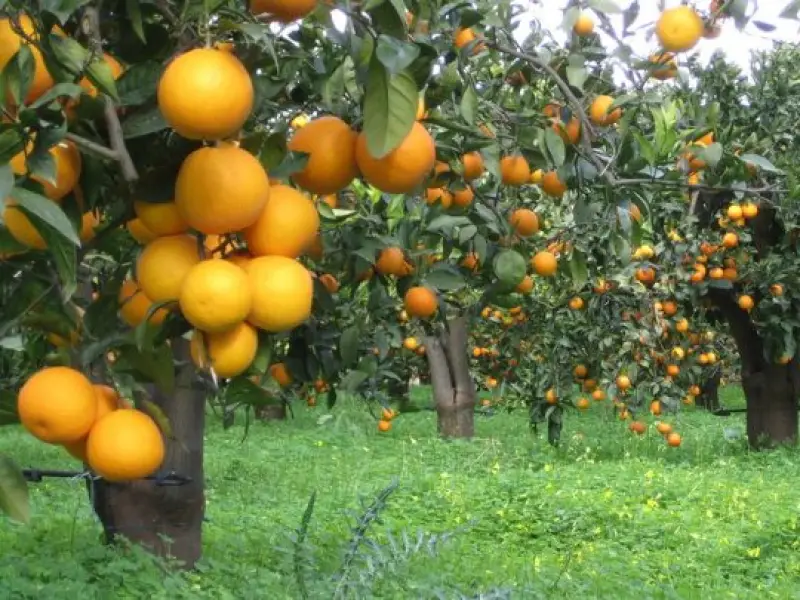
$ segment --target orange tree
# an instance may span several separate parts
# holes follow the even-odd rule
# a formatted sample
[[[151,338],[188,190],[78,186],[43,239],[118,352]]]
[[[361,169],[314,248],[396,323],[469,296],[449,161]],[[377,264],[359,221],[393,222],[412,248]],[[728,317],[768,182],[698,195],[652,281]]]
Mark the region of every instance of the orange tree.
[[[471,437],[475,394],[468,353],[469,326],[487,304],[533,313],[532,277],[547,278],[555,299],[583,291],[590,274],[631,282],[693,306],[706,295],[729,323],[742,354],[745,391],[753,408],[751,434],[788,440],[796,431],[792,349],[781,345],[778,364],[766,359],[777,343],[759,319],[764,302],[754,291],[752,313],[740,296],[766,282],[759,275],[779,271],[786,280],[780,323],[790,323],[791,248],[776,231],[792,232],[791,215],[773,208],[786,197],[775,190],[767,138],[735,140],[736,130],[703,139],[721,111],[700,102],[691,111],[651,82],[675,76],[675,53],[688,51],[729,13],[743,26],[747,1],[717,3],[699,13],[688,7],[666,10],[655,27],[660,47],[647,57],[601,51],[592,24],[611,30],[607,15],[621,11],[612,1],[591,1],[594,19],[573,3],[564,16],[570,44],[561,48],[537,28],[524,42],[513,38],[519,15],[512,5],[373,2],[362,5],[264,0],[64,2],[4,2],[0,30],[4,99],[0,150],[3,178],[3,338],[18,338],[28,376],[8,396],[25,428],[42,441],[61,445],[90,468],[93,504],[108,536],[122,535],[193,565],[202,550],[204,400],[211,394],[228,407],[274,404],[278,386],[311,385],[334,401],[337,388],[377,396],[388,381],[402,379],[409,365],[384,360],[409,337],[422,339],[442,435]],[[705,263],[742,251],[752,238],[759,249],[749,255],[770,269],[753,269],[752,279],[706,283],[705,267],[693,267],[703,242],[728,248]],[[760,198],[751,222],[765,224],[766,242],[749,232],[708,231],[724,194]],[[24,518],[26,509],[18,475],[3,462],[3,505]],[[656,253],[637,266],[629,262],[639,226],[652,236]],[[618,55],[634,85],[623,93],[608,83]],[[551,213],[557,248],[541,244],[539,215]],[[621,46],[636,14],[626,11],[626,30],[611,37]],[[396,324],[402,302],[413,336]],[[683,163],[706,174],[687,179]],[[546,303],[528,324],[546,321]],[[334,11],[346,17],[345,27],[335,27]]]

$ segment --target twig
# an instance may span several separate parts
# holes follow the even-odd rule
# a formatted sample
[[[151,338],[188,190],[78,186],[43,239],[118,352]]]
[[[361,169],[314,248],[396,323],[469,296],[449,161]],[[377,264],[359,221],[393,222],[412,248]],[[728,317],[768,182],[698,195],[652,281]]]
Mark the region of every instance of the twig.
[[[65,137],[87,152],[109,160],[116,161],[118,160],[118,155],[114,150],[76,134],[68,132]]]
[[[109,96],[104,96],[104,115],[112,151],[116,154],[116,158],[119,163],[122,175],[126,182],[133,183],[139,179],[138,173],[125,144],[122,128],[113,100]],[[98,0],[95,6],[87,6],[84,10],[82,22],[82,28],[96,53],[102,56],[102,42],[100,34],[100,24],[99,15],[102,1]]]
[[[690,184],[686,182],[654,179],[615,179],[614,184],[620,186],[647,185],[653,185],[677,188],[688,190],[698,190],[718,192],[737,192],[750,195],[756,195],[767,192],[788,193],[790,190],[770,186],[755,188],[742,188],[734,187],[716,186],[705,184]]]

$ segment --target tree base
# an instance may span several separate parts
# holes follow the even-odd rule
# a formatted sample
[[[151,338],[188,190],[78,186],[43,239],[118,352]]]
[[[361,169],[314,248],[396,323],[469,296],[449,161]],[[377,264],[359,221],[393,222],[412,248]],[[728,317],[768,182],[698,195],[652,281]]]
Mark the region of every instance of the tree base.
[[[743,373],[742,382],[747,401],[747,435],[750,446],[755,449],[772,448],[781,444],[796,444],[798,437],[798,392],[800,388],[797,368],[793,362],[787,365],[773,365],[760,372],[748,374]]]

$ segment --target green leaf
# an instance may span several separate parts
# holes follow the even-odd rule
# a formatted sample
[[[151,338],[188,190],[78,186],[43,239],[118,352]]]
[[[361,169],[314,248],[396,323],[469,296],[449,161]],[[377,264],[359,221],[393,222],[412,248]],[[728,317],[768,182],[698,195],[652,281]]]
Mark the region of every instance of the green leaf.
[[[574,87],[582,90],[583,86],[589,75],[589,72],[585,65],[586,60],[584,56],[580,54],[571,54],[568,60],[568,64],[566,68],[566,73],[569,84]]]
[[[11,159],[25,148],[25,139],[19,129],[13,128],[0,132],[0,163],[6,166]]]
[[[4,512],[13,519],[27,524],[30,519],[30,507],[28,487],[20,469],[12,459],[4,455],[0,455],[0,511]]]
[[[169,419],[162,408],[152,401],[147,399],[142,401],[142,408],[151,416],[165,436],[172,439],[174,438],[173,430]]]
[[[440,291],[455,291],[465,287],[466,283],[465,279],[455,268],[450,265],[437,265],[425,276],[425,283],[430,286],[435,288]]]
[[[90,57],[90,52],[73,38],[56,35],[52,33],[48,35],[48,41],[59,67],[67,70],[70,75],[75,77],[84,74],[84,69]]]
[[[409,67],[420,54],[420,49],[416,44],[400,40],[396,38],[380,34],[377,43],[375,50],[375,55],[391,75],[396,75]]]
[[[281,163],[268,171],[271,178],[287,181],[291,175],[304,169],[308,161],[309,157],[307,153],[291,151],[286,153]]]
[[[723,150],[722,145],[717,142],[715,142],[701,149],[697,154],[702,158],[712,167],[716,166],[722,158]]]
[[[579,250],[573,250],[569,265],[574,287],[577,291],[585,285],[588,280],[588,270],[585,257]]]
[[[168,125],[157,106],[133,114],[124,120],[122,124],[123,133],[126,140],[144,136],[161,131],[168,128]]]
[[[513,250],[506,250],[499,253],[495,258],[493,262],[493,269],[500,282],[504,287],[513,288],[517,286],[524,278],[527,272],[527,265],[526,261],[521,254]]]
[[[366,134],[368,152],[376,159],[382,158],[397,148],[409,133],[414,123],[418,102],[418,91],[413,78],[408,72],[402,72],[392,76],[377,58],[373,57],[369,68],[364,105],[364,130]]]
[[[133,346],[127,346],[121,349],[120,355],[116,365],[121,370],[135,371],[152,382],[166,394],[173,393],[175,386],[175,371],[172,351],[169,346],[163,345],[154,349],[145,349],[140,351]]]
[[[104,58],[100,57],[89,64],[86,68],[86,75],[91,82],[97,87],[99,91],[109,96],[118,102],[119,97],[114,76],[110,65],[106,62]]]
[[[779,18],[786,19],[791,19],[796,20],[800,19],[800,17],[798,17],[798,13],[800,13],[800,0],[792,0],[782,11],[779,16]]]
[[[546,147],[552,159],[555,166],[559,167],[564,164],[566,154],[566,150],[564,142],[560,135],[551,128],[547,128],[544,133]]]
[[[600,13],[613,14],[618,14],[623,12],[622,8],[618,6],[614,0],[588,0],[588,7]]]
[[[358,358],[358,354],[361,331],[358,326],[353,326],[343,331],[339,343],[339,350],[342,361],[342,366],[346,367],[354,363]]]
[[[92,0],[39,0],[39,5],[43,12],[47,12],[54,15],[59,21],[63,25],[77,9],[89,3]]]
[[[143,43],[147,42],[143,27],[143,22],[141,8],[139,0],[126,0],[126,11],[132,27],[137,36]]]
[[[225,392],[225,400],[227,405],[236,404],[240,404],[259,407],[280,402],[280,400],[258,385],[254,383],[247,377],[242,376],[232,379],[226,387]]]
[[[7,163],[0,165],[0,199],[4,199],[7,198],[13,188],[15,181],[14,175],[10,164]]]
[[[783,171],[775,166],[767,159],[762,156],[753,154],[742,154],[738,158],[746,163],[752,163],[757,167],[769,172],[781,174]]]
[[[351,370],[343,377],[339,385],[340,389],[343,391],[352,393],[356,391],[359,386],[369,378],[369,374],[359,370]]]
[[[17,395],[13,392],[9,390],[0,390],[0,426],[12,424],[16,424],[20,422],[17,410]]]
[[[46,197],[23,188],[17,187],[12,190],[10,195],[28,216],[33,215],[54,229],[65,238],[77,246],[81,245],[78,233],[61,207]]]
[[[155,61],[148,61],[133,65],[118,79],[116,83],[121,105],[129,107],[142,105],[156,97],[157,85],[164,67]]]
[[[32,53],[28,44],[22,44],[14,57],[8,63],[3,70],[3,77],[7,91],[10,93],[13,100],[16,105],[21,105],[27,95],[34,78],[35,70],[35,62]]]
[[[465,121],[471,125],[475,125],[478,102],[477,93],[472,85],[468,85],[465,89],[460,104],[460,112]]]
[[[77,270],[78,266],[77,253],[77,247],[70,240],[66,240],[60,233],[51,228],[46,224],[37,223],[37,217],[28,215],[31,221],[47,244],[48,251],[53,258],[61,285],[60,288],[62,299],[66,300],[72,297],[77,288]]]
[[[407,26],[405,16],[406,8],[402,0],[385,0],[375,4],[374,8],[367,9],[372,19],[378,30],[384,33],[400,39],[406,38],[407,34]]]
[[[30,104],[30,108],[36,108],[47,105],[53,101],[60,98],[67,97],[71,99],[76,99],[85,91],[80,85],[72,83],[58,83],[46,92],[36,100]]]

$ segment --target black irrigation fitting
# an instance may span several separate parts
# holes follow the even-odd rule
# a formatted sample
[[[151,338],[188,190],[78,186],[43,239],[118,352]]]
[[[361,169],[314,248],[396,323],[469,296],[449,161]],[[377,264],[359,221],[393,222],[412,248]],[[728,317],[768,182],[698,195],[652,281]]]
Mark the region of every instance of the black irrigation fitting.
[[[103,479],[92,474],[88,471],[73,471],[30,469],[22,469],[22,475],[26,481],[34,483],[39,483],[45,478],[91,478],[101,480]],[[173,471],[163,475],[153,475],[142,478],[144,480],[154,481],[156,486],[181,486],[192,482],[192,478],[177,474]]]

